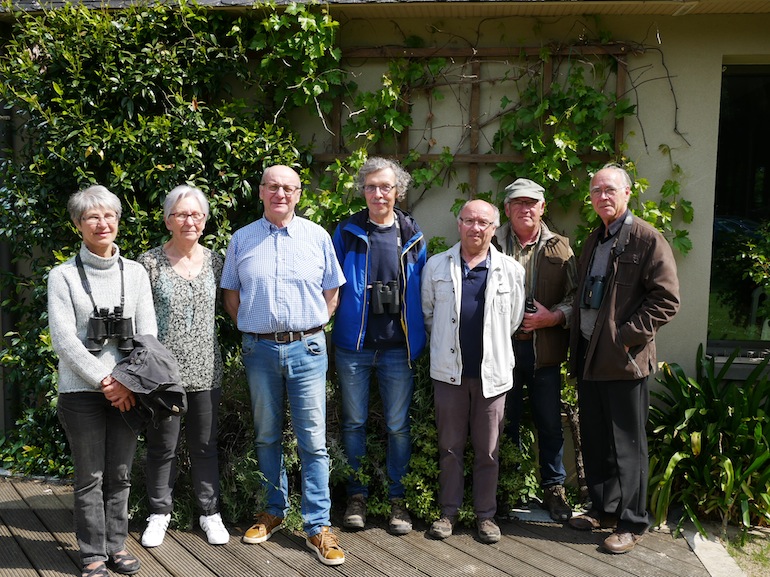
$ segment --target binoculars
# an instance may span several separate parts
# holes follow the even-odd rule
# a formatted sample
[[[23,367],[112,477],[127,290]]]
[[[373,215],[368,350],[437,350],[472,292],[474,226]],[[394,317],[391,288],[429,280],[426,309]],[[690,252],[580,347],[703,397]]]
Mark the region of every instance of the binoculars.
[[[100,308],[96,314],[92,314],[88,322],[85,344],[87,350],[92,353],[100,352],[106,341],[113,338],[118,339],[118,350],[122,352],[130,352],[134,349],[133,338],[133,323],[132,318],[123,318],[123,307],[117,305],[112,312],[105,308]]]
[[[604,294],[606,278],[605,276],[592,276],[586,281],[583,296],[583,308],[596,309],[600,308]]]
[[[534,304],[534,300],[532,296],[528,296],[525,301],[525,313],[535,313],[539,310],[538,309]]]
[[[384,284],[380,281],[374,281],[372,284],[371,305],[371,309],[374,314],[384,314],[382,313],[396,314],[400,312],[400,299],[399,284],[397,280],[393,280]]]

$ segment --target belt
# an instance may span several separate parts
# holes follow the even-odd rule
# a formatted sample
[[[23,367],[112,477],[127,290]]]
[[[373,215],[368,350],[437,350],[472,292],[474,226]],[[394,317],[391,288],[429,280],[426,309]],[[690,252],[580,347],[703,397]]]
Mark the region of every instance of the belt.
[[[517,341],[528,341],[533,339],[533,333],[531,332],[517,332],[513,334],[513,339]]]
[[[248,333],[260,340],[269,340],[281,344],[291,343],[301,339],[301,338],[315,334],[323,330],[323,325],[303,331],[293,331],[269,333],[260,333],[262,334]]]

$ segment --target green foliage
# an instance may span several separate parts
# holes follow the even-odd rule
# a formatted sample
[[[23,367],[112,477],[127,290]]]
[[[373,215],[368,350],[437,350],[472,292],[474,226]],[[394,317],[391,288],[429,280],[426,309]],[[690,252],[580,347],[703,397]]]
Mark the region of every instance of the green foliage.
[[[770,520],[770,381],[765,374],[770,359],[766,359],[756,366],[744,383],[731,381],[725,376],[739,351],[733,353],[717,373],[713,358],[704,357],[702,345],[698,352],[696,377],[688,377],[677,364],[665,365],[660,382],[664,389],[651,393],[656,402],[650,411],[650,471],[651,509],[659,523],[665,520],[672,507],[682,507],[682,519],[689,518],[703,532],[702,521],[716,519],[721,521],[724,533],[728,523],[739,523],[745,532],[753,524],[767,524]]]
[[[0,100],[11,110],[20,150],[10,151],[0,161],[5,179],[0,194],[0,241],[13,247],[13,263],[18,268],[0,279],[7,298],[1,306],[17,318],[17,334],[8,336],[2,355],[7,388],[18,392],[17,406],[25,406],[24,415],[0,447],[4,459],[18,470],[45,472],[71,470],[68,453],[49,443],[50,438],[64,439],[51,410],[56,361],[47,336],[46,277],[50,267],[72,256],[80,242],[65,210],[68,195],[94,182],[105,185],[122,199],[124,210],[117,242],[129,259],[164,241],[167,234],[161,218],[161,200],[174,186],[186,182],[200,187],[210,198],[211,220],[203,243],[222,254],[234,230],[260,216],[253,188],[265,165],[280,163],[300,167],[306,160],[285,115],[299,106],[328,111],[334,96],[343,90],[334,38],[338,26],[320,6],[290,5],[278,10],[268,3],[241,14],[209,10],[184,1],[177,5],[133,5],[117,12],[71,5],[38,14],[18,13],[0,60]],[[220,327],[224,348],[238,350],[237,336],[227,320]],[[236,476],[224,480],[229,485],[250,488],[254,481]],[[37,425],[49,425],[47,434],[38,434]],[[229,355],[228,364],[239,363],[237,356]]]
[[[618,100],[607,89],[610,76],[617,73],[616,66],[610,66],[607,57],[580,62],[567,57],[555,65],[567,66],[565,83],[554,82],[542,76],[542,67],[537,82],[531,80],[519,93],[519,100],[514,106],[506,97],[501,104],[504,113],[493,142],[496,153],[514,152],[523,156],[523,162],[498,163],[492,173],[497,179],[510,181],[523,176],[543,184],[548,202],[557,202],[564,210],[579,209],[583,222],[579,225],[573,240],[579,248],[586,236],[599,223],[588,199],[589,176],[614,157],[634,176],[636,172],[634,161],[618,154],[626,145],[615,141],[612,132],[615,120],[635,115],[636,107],[625,99]],[[693,248],[687,230],[675,227],[677,222],[692,223],[693,211],[691,202],[681,198],[679,180],[682,170],[672,162],[672,179],[666,180],[661,188],[658,201],[641,199],[649,184],[645,178],[634,182],[632,208],[635,213],[661,230],[675,249],[685,255]],[[671,159],[670,147],[661,144],[660,151]],[[544,62],[555,58],[547,52],[540,56]],[[590,70],[590,80],[585,77]]]

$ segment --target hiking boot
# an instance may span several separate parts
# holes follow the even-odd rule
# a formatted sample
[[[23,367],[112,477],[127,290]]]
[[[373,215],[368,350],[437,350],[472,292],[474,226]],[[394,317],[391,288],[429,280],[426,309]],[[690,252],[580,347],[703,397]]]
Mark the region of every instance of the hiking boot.
[[[244,543],[255,544],[263,542],[269,539],[273,533],[281,528],[283,524],[283,518],[272,515],[266,512],[262,512],[256,515],[255,522],[245,533],[242,539]]]
[[[306,545],[315,552],[320,562],[328,566],[333,566],[342,564],[345,560],[345,554],[339,544],[338,537],[331,531],[330,527],[325,526],[321,528],[321,532],[311,537],[306,537]]]
[[[445,539],[452,535],[454,525],[456,524],[456,517],[442,516],[441,518],[433,522],[429,530],[429,535],[437,539]]]
[[[149,548],[160,546],[163,541],[170,522],[171,514],[152,514],[147,518],[148,524],[142,535],[141,543],[144,547]]]
[[[572,508],[567,504],[565,491],[563,485],[552,485],[544,488],[544,505],[549,512],[550,516],[554,521],[561,522],[568,521],[572,516]]]
[[[206,534],[208,543],[214,545],[223,545],[229,542],[230,535],[223,523],[220,513],[216,513],[212,515],[201,515],[199,518],[199,524],[201,528]]]
[[[343,527],[350,529],[363,529],[366,523],[366,497],[362,494],[354,494],[348,498],[347,506],[343,518]]]
[[[394,535],[404,535],[409,533],[412,529],[412,522],[409,514],[404,505],[403,500],[399,499],[391,499],[391,511],[389,519],[389,532]]]
[[[477,519],[477,530],[479,538],[483,543],[488,544],[497,543],[501,538],[501,532],[498,525],[493,518],[485,518],[483,519]]]

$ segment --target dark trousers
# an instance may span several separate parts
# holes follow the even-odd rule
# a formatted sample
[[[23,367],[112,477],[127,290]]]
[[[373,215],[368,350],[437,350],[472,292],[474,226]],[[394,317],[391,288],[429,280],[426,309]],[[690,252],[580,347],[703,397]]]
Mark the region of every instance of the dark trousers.
[[[520,447],[520,423],[523,410],[523,387],[527,387],[531,412],[538,437],[541,486],[564,485],[566,473],[563,463],[564,444],[561,417],[561,374],[559,365],[535,369],[535,353],[532,339],[527,341],[514,341],[516,364],[514,370],[514,388],[507,393],[506,408],[507,423],[504,432],[516,445]]]
[[[218,412],[221,395],[221,387],[210,390],[187,393],[188,411],[184,417],[185,425],[185,434],[191,462],[191,475],[199,511],[206,516],[219,512],[219,500],[220,496],[219,481],[217,435],[218,429]],[[147,443],[146,482],[150,513],[159,514],[170,514],[173,508],[173,490],[177,475],[177,453],[180,440],[181,419],[177,417],[170,417],[161,421],[157,428],[149,423],[145,435]]]
[[[98,392],[61,393],[58,397],[57,413],[70,445],[74,466],[74,511],[75,531],[80,551],[80,560],[83,566],[98,561],[103,561],[124,549],[128,528],[128,499],[130,490],[131,470],[136,447],[136,435],[121,416],[120,411],[112,406],[103,394]]]
[[[578,378],[578,400],[581,435],[581,445],[589,494],[593,509],[618,516],[618,529],[641,533],[650,526],[650,517],[646,508],[649,460],[646,427],[649,411],[649,391],[647,378],[638,380],[618,381],[589,381]]]
[[[490,398],[484,398],[481,386],[481,379],[463,378],[458,386],[433,379],[434,391],[434,403],[437,421],[439,454],[439,503],[442,515],[455,517],[463,501],[464,487],[464,451],[469,432],[474,451],[473,480],[473,491],[474,511],[479,519],[494,517],[496,513],[496,498],[499,470],[499,440],[503,425],[506,393]]]

